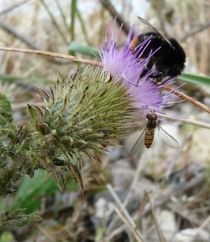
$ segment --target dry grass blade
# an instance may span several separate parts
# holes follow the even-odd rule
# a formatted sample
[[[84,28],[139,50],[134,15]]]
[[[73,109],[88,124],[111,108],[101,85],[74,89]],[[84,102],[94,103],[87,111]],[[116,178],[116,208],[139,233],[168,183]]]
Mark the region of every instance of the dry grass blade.
[[[1,11],[0,12],[0,16],[4,15],[8,13],[21,6],[28,2],[29,2],[29,0],[26,0],[22,1],[11,6]]]
[[[39,48],[27,38],[20,33],[16,30],[7,24],[3,22],[0,22],[0,28],[1,28],[9,34],[13,36],[13,37],[18,39],[22,42],[27,46],[32,49],[37,49]]]
[[[143,237],[138,230],[136,225],[132,218],[129,214],[127,210],[124,207],[116,193],[114,191],[111,185],[109,184],[108,183],[107,188],[112,196],[117,205],[119,209],[116,210],[117,214],[119,212],[121,216],[120,218],[122,219],[122,217],[124,218],[126,222],[123,222],[128,226],[129,224],[129,228],[131,229],[131,232],[136,239],[138,239],[137,241],[141,242],[145,242],[144,241]]]
[[[174,117],[164,114],[158,114],[158,116],[168,120],[174,121],[178,121],[189,124],[204,128],[209,129],[210,129],[210,124],[208,124],[208,123],[195,120],[191,119],[187,119],[178,117]]]
[[[197,34],[209,28],[210,26],[210,20],[206,22],[202,24],[201,24],[195,28],[191,30],[191,31],[187,33],[182,37],[180,41],[183,42],[187,40],[188,38],[192,37]]]
[[[134,175],[129,189],[128,188],[128,192],[125,198],[123,203],[123,207],[126,208],[126,207],[129,202],[131,197],[132,197],[134,188],[135,188],[139,178],[140,174],[144,167],[144,163],[143,159],[139,159],[137,167]],[[116,223],[118,221],[117,218],[114,218],[110,224],[108,228],[108,230],[112,228]]]
[[[193,178],[188,182],[184,184],[182,184],[176,187],[172,187],[171,189],[160,195],[159,199],[157,199],[153,205],[153,208],[159,207],[168,202],[171,198],[171,197],[175,196],[179,196],[185,192],[189,191],[189,190],[198,185],[202,184],[206,180],[206,176],[204,174],[200,174]],[[152,207],[148,204],[150,206],[146,206],[144,212],[143,216],[144,215],[145,215],[152,211]]]
[[[83,17],[78,8],[77,9],[77,13],[78,19],[80,23],[82,30],[85,40],[88,44],[89,45],[91,45],[91,43],[88,36],[88,32],[86,28],[85,23],[83,19]]]
[[[40,231],[48,240],[52,242],[56,242],[56,241],[50,233],[49,235],[49,232],[39,225],[37,223],[37,227]]]
[[[145,193],[148,198],[148,199],[150,203],[152,214],[152,216],[154,220],[155,226],[159,240],[161,242],[167,242],[167,240],[165,238],[159,225],[155,214],[154,207],[153,207],[151,199],[149,194],[147,192]]]
[[[128,229],[130,230],[134,237],[135,237],[136,241],[140,242],[144,242],[143,241],[140,237],[139,239],[139,236],[137,232],[130,224],[124,215],[121,211],[121,210],[116,207],[115,206],[115,210],[119,217],[123,222]]]
[[[40,0],[45,9],[49,16],[53,24],[60,35],[65,44],[68,44],[68,40],[66,39],[65,32],[64,34],[60,27],[56,19],[50,10],[48,6],[45,2],[44,0]]]
[[[210,214],[198,228],[197,230],[197,234],[199,234],[199,232],[201,232],[210,222]]]
[[[24,49],[9,47],[0,47],[0,50],[5,51],[11,52],[15,52],[31,54],[37,55],[45,57],[56,58],[63,59],[67,61],[73,62],[77,62],[87,64],[99,66],[102,66],[102,63],[98,61],[87,59],[85,59],[77,57],[70,55],[62,54],[54,52],[44,51],[40,50]]]
[[[194,187],[204,182],[206,179],[205,175],[201,175],[192,179],[183,186],[183,184],[175,188],[173,188],[168,191],[164,194],[161,195],[161,199],[157,200],[153,206],[153,208],[159,207],[161,206],[170,200],[171,197],[180,195],[181,194],[188,191]],[[122,225],[110,234],[106,239],[109,241],[118,234],[123,232],[122,231],[124,230],[125,226],[126,225]],[[150,204],[147,204],[144,209],[142,216],[144,216],[151,212],[152,208]],[[138,217],[136,216],[133,218],[135,219]],[[147,206],[148,205],[150,206]]]
[[[103,7],[104,8],[110,13],[114,20],[115,17],[116,19],[116,21],[120,27],[122,24],[122,30],[127,34],[129,33],[130,27],[129,25],[125,20],[121,14],[117,11],[112,3],[108,0],[100,0],[101,3]],[[117,15],[117,19],[116,17]]]
[[[164,89],[171,92],[172,93],[184,100],[186,100],[186,101],[191,103],[199,108],[204,111],[210,113],[210,108],[205,105],[202,103],[187,95],[177,90],[176,90],[169,86],[164,86]]]
[[[55,2],[60,14],[64,25],[66,29],[67,32],[68,30],[67,18],[61,6],[61,4],[59,0],[55,0]]]

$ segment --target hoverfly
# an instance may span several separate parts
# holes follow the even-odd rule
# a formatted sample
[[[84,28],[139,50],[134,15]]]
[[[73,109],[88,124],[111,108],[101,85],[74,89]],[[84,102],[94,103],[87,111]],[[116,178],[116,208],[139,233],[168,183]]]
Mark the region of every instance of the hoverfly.
[[[161,128],[159,123],[158,122],[158,118],[157,114],[153,111],[150,111],[146,116],[146,121],[145,126],[141,134],[137,140],[136,141],[132,148],[132,152],[136,146],[140,141],[141,139],[144,143],[145,147],[149,149],[153,143],[155,135],[155,130],[158,129],[158,134],[163,142],[164,143],[173,148],[178,149],[179,149],[180,146],[178,142],[173,136],[168,133],[162,128]]]
[[[146,58],[150,55],[151,51],[156,51],[151,57],[145,69],[142,73],[140,77],[144,76],[146,73],[154,67],[157,71],[157,74],[155,74],[151,77],[157,80],[157,83],[162,81],[166,77],[175,77],[181,74],[185,66],[185,62],[186,58],[185,52],[181,45],[178,43],[176,39],[172,38],[166,38],[161,34],[148,22],[142,18],[138,16],[138,20],[148,26],[152,31],[142,34],[141,34],[134,38],[130,46],[131,51],[135,52],[137,46],[144,41],[148,39],[150,40],[141,57],[142,59]]]

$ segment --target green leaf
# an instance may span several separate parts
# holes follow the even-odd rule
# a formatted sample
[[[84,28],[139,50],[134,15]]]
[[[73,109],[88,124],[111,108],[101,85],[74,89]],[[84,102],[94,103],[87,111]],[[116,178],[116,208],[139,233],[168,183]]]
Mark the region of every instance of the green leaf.
[[[34,177],[32,178],[26,175],[24,178],[11,206],[9,206],[13,209],[24,209],[24,212],[27,214],[31,213],[35,211],[41,207],[41,202],[42,198],[44,198],[56,192],[59,192],[58,186],[57,186],[53,176],[46,171],[38,169],[35,173]],[[68,181],[66,188],[69,191],[76,191],[78,188],[77,184],[73,180],[72,176],[67,174],[66,180]]]
[[[20,77],[5,75],[0,75],[0,81],[4,83],[5,81],[5,83],[8,82],[19,81],[23,79]]]
[[[178,79],[186,82],[193,83],[199,85],[201,84],[210,85],[210,77],[197,75],[193,74],[183,73],[178,77]]]
[[[82,55],[98,58],[100,58],[99,51],[96,49],[95,48],[84,45],[82,45],[75,41],[74,41],[72,42],[71,42],[68,48],[69,53],[80,54],[84,54]]]
[[[46,172],[47,171],[40,170],[36,170],[35,174],[33,178],[28,177],[30,176],[25,176],[21,185],[17,193],[14,201],[13,208],[20,208],[25,209],[26,213],[30,213],[34,211],[39,208],[40,208],[41,204],[41,198],[42,198],[51,194],[58,190],[58,189],[54,181],[53,177]]]

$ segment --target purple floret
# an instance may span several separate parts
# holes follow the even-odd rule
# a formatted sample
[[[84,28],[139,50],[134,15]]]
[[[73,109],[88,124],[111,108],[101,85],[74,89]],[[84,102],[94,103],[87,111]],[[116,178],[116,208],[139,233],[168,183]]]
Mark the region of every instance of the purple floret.
[[[154,84],[154,79],[150,78],[151,74],[157,72],[153,69],[143,75],[143,72],[153,54],[159,49],[153,50],[147,58],[140,58],[143,54],[145,49],[150,42],[150,38],[141,43],[135,48],[135,52],[130,50],[130,46],[134,38],[135,38],[133,29],[130,30],[126,40],[126,42],[122,48],[117,47],[121,28],[115,38],[114,31],[114,26],[107,33],[104,46],[101,52],[101,57],[103,65],[105,71],[109,73],[118,81],[128,88],[129,93],[134,102],[135,107],[140,109],[145,115],[151,111],[158,112],[162,112],[163,107],[167,106],[174,101],[174,95],[169,92],[162,93],[161,90],[163,86],[174,81],[173,79],[168,78],[168,81],[161,85]]]

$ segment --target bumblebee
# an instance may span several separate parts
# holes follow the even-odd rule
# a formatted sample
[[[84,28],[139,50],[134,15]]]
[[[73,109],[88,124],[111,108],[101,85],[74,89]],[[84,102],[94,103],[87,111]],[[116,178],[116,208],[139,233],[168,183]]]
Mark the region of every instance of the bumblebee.
[[[145,20],[138,16],[138,20],[143,23],[150,27],[151,31],[147,33],[141,34],[134,38],[130,46],[130,50],[134,52],[138,50],[137,46],[144,41],[148,39],[149,40],[148,44],[144,50],[144,51],[140,58],[147,58],[151,53],[151,51],[155,53],[150,57],[147,65],[142,73],[140,77],[144,76],[149,71],[153,68],[158,72],[149,76],[154,78],[155,82],[161,82],[170,77],[175,77],[181,74],[185,66],[186,56],[185,52],[181,45],[173,38],[166,38],[162,35],[149,23]]]

